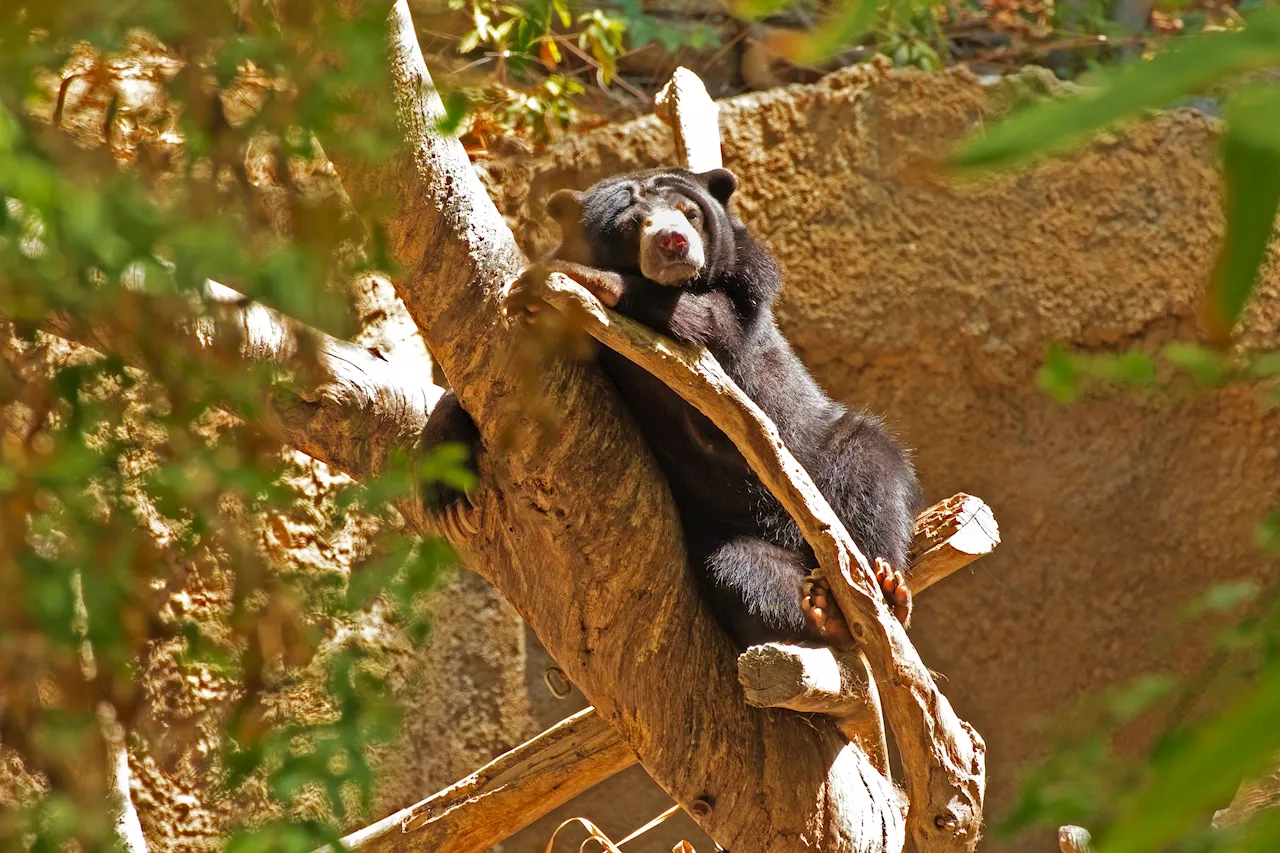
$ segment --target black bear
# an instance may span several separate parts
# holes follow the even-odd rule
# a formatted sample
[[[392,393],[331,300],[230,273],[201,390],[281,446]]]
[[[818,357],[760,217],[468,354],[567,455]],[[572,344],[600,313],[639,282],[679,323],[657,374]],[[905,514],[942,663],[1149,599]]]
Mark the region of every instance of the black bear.
[[[729,210],[738,181],[724,168],[698,175],[682,169],[661,169],[607,178],[584,192],[560,191],[548,199],[547,210],[561,227],[563,242],[547,261],[529,270],[514,286],[509,300],[530,315],[538,311],[537,288],[548,270],[564,273],[586,287],[608,306],[678,340],[704,344],[747,395],[775,422],[786,445],[808,472],[867,557],[876,561],[877,574],[897,617],[906,623],[912,600],[901,575],[921,494],[909,459],[878,417],[844,408],[823,393],[777,328],[772,305],[783,280],[773,257]],[[778,640],[817,640],[841,646],[850,642],[847,626],[827,604],[828,591],[809,576],[817,562],[795,523],[758,480],[738,451],[709,420],[644,370],[609,350],[601,351],[601,363],[629,405],[669,481],[680,513],[690,559],[713,611],[740,646]],[[429,440],[476,440],[473,427],[450,394],[432,414]]]

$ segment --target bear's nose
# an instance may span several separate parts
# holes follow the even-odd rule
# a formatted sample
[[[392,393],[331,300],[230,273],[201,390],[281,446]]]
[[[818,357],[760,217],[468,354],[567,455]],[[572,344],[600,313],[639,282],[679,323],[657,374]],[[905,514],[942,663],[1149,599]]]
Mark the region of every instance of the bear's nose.
[[[668,231],[661,235],[660,241],[660,245],[663,250],[672,254],[682,254],[688,249],[688,240],[685,235],[677,231]]]

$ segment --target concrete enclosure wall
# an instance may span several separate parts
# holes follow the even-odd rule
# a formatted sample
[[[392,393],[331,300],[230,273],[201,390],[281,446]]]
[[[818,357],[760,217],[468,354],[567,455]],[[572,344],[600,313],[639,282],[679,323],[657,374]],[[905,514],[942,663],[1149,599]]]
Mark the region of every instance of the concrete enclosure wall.
[[[785,331],[826,389],[847,402],[885,414],[914,451],[929,501],[965,490],[990,502],[1005,539],[997,554],[922,596],[912,634],[927,664],[944,676],[943,691],[986,738],[989,749],[989,821],[1009,807],[1019,773],[1045,753],[1038,726],[1090,693],[1151,670],[1189,671],[1208,649],[1202,642],[1177,642],[1176,607],[1215,582],[1276,573],[1253,547],[1252,526],[1276,496],[1279,417],[1262,409],[1257,391],[1240,389],[1198,394],[1108,392],[1060,408],[1036,388],[1034,373],[1051,341],[1096,351],[1194,336],[1194,315],[1222,233],[1216,122],[1189,111],[1171,113],[1037,171],[961,191],[922,179],[915,164],[986,121],[994,95],[968,74],[897,73],[862,67],[838,72],[818,84],[746,96],[722,105],[725,159],[743,181],[737,204],[743,218],[774,250],[787,276],[780,314]],[[482,175],[528,250],[555,245],[545,217],[531,214],[552,189],[585,186],[611,173],[675,162],[668,130],[650,118],[573,138],[534,161],[481,164]],[[660,793],[644,794],[642,780],[585,797],[567,809],[623,833],[664,807]],[[1280,276],[1270,271],[1244,337],[1253,347],[1280,345]],[[1048,833],[1033,833],[1017,840],[983,842],[993,852],[1056,849]],[[544,821],[512,841],[509,850],[541,850],[553,826]],[[1137,725],[1117,746],[1129,749],[1147,733]]]

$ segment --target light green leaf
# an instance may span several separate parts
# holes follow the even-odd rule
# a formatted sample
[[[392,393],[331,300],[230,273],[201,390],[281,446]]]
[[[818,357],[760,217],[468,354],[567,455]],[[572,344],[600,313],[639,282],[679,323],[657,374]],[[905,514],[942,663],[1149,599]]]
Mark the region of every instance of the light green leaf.
[[[1273,87],[1255,87],[1237,94],[1230,103],[1227,130],[1222,142],[1226,196],[1227,233],[1214,277],[1206,293],[1205,317],[1211,335],[1218,342],[1227,342],[1252,292],[1272,235],[1277,208],[1280,204],[1280,91]]]
[[[1016,113],[961,149],[951,162],[961,169],[985,169],[1009,166],[1070,148],[1145,110],[1162,108],[1181,97],[1195,93],[1228,76],[1280,61],[1280,10],[1270,9],[1252,15],[1245,29],[1229,33],[1217,33],[1188,37],[1152,60],[1133,63],[1108,76],[1110,81],[1095,91],[1075,97],[1041,103]]]
[[[1120,817],[1098,846],[1099,853],[1148,853],[1162,848],[1203,822],[1211,809],[1229,801],[1241,778],[1248,778],[1265,769],[1280,740],[1280,669],[1266,671],[1260,683],[1227,711],[1188,735],[1168,752],[1152,760],[1149,783],[1123,806]]]

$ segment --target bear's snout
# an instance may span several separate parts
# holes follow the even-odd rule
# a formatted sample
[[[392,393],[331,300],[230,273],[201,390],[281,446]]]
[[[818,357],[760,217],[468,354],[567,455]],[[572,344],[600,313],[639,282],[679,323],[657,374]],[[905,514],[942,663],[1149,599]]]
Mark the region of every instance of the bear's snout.
[[[689,242],[687,237],[678,231],[670,230],[662,233],[659,238],[659,243],[662,249],[669,254],[678,257],[683,257],[688,251]]]
[[[647,278],[661,284],[678,285],[688,281],[698,275],[704,264],[704,252],[700,236],[681,211],[671,208],[661,208],[650,211],[644,222],[640,237],[639,256],[641,271]]]

